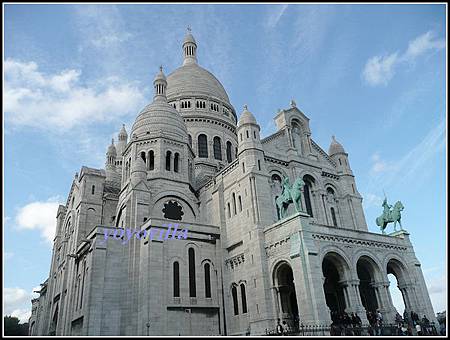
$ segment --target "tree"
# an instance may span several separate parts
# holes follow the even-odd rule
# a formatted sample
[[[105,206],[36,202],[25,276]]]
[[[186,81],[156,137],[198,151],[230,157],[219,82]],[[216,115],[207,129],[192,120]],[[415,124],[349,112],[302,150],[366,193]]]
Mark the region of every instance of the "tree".
[[[9,335],[7,336],[16,335],[28,335],[28,322],[26,323],[21,324],[19,323],[19,319],[17,317],[9,316],[4,316],[4,335]]]

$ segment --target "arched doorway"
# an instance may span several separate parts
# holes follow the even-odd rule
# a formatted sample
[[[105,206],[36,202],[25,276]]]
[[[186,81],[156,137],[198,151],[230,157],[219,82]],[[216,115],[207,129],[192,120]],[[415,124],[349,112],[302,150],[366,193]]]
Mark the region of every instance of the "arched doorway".
[[[299,312],[295,288],[293,273],[292,269],[288,263],[282,261],[276,268],[274,272],[274,285],[276,289],[277,293],[277,297],[279,309],[279,313],[278,317],[283,321],[286,321],[290,328],[298,328]]]
[[[338,253],[331,252],[326,254],[322,262],[322,271],[324,279],[323,287],[327,306],[330,310],[332,320],[337,321],[338,317],[343,314],[345,310],[348,306],[346,301],[344,289],[342,282],[346,280],[346,276],[349,272],[349,268],[345,260]]]
[[[373,260],[366,256],[362,256],[357,263],[357,273],[359,281],[359,290],[362,304],[364,307],[367,313],[376,313],[377,309],[381,307],[378,304],[377,298],[375,290],[373,286],[377,279],[377,269],[376,265]]]
[[[405,272],[405,268],[401,262],[395,259],[388,260],[387,268],[387,272],[389,281],[390,281],[389,292],[391,299],[398,312],[403,314],[405,312],[409,314],[411,308],[409,298],[410,300],[409,292],[406,287],[407,280]]]

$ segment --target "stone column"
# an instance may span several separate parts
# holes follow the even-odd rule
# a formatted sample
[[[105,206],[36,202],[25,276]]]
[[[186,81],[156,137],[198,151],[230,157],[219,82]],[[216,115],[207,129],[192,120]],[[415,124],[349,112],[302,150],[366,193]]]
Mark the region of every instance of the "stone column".
[[[359,290],[359,286],[360,280],[358,279],[353,279],[348,281],[349,287],[350,295],[353,301],[353,312],[357,313],[361,320],[363,325],[367,325],[368,323],[367,317],[366,315],[366,311],[362,303]]]

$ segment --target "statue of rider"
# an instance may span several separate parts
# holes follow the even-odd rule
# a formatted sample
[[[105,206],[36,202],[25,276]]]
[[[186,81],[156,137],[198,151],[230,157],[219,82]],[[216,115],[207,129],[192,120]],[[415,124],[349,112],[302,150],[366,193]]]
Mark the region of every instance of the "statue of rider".
[[[390,205],[387,203],[387,199],[385,196],[383,203],[382,202],[383,211],[383,215],[385,220],[387,220],[389,218],[390,214],[390,210],[392,207],[392,205]]]
[[[289,198],[289,192],[291,188],[291,186],[289,182],[289,178],[288,177],[284,177],[283,182],[283,187],[281,195],[283,197]]]

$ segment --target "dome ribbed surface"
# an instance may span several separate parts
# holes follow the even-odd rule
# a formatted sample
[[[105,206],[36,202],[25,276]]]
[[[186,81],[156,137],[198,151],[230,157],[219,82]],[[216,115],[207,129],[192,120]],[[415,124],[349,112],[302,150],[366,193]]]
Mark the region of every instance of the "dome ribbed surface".
[[[183,65],[167,76],[167,94],[168,102],[178,97],[184,97],[203,96],[215,98],[229,104],[229,98],[224,88],[217,78],[211,73],[197,64],[193,63],[187,65]]]

